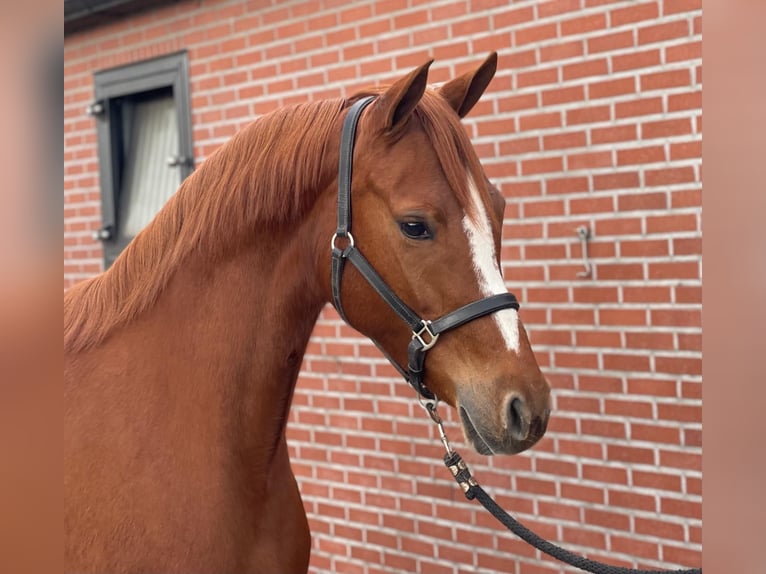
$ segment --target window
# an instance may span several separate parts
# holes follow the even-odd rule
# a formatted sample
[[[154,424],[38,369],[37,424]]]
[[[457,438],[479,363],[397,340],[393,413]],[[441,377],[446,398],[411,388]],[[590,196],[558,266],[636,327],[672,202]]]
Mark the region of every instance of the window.
[[[188,84],[188,66],[185,52],[95,73],[94,80],[96,101],[88,108],[97,121],[103,227],[94,235],[104,243],[105,268],[109,266],[130,241],[155,215],[193,169],[193,155]]]

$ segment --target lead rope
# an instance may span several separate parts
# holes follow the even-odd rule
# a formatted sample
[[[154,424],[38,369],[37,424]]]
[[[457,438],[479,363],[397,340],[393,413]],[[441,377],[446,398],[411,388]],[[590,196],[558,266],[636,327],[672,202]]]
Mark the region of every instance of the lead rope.
[[[443,422],[437,410],[438,399],[424,401],[421,397],[420,403],[438,428],[440,439],[445,448],[444,462],[468,500],[476,500],[501,523],[512,532],[530,545],[551,557],[581,570],[595,574],[701,574],[703,569],[649,570],[634,569],[610,565],[588,559],[551,543],[530,530],[502,509],[472,476],[468,467],[459,454],[452,449],[444,429]]]

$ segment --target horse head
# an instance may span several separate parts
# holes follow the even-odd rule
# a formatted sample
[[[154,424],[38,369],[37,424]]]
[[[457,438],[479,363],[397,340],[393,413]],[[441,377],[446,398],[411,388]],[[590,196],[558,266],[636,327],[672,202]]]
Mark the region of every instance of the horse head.
[[[350,189],[353,242],[388,288],[426,324],[471,303],[508,293],[500,270],[499,256],[505,200],[487,179],[460,121],[476,103],[495,74],[497,58],[493,52],[478,68],[435,89],[427,86],[429,61],[385,89],[361,94],[352,99],[375,95],[361,115],[352,149],[353,176]],[[515,454],[532,446],[544,435],[550,410],[550,389],[537,363],[516,307],[507,306],[473,318],[439,335],[438,344],[428,349],[423,381],[426,390],[458,410],[466,438],[480,454]],[[413,359],[407,354],[413,340],[413,328],[376,293],[375,285],[356,266],[347,265],[335,304],[352,326],[375,341],[396,365],[406,365]],[[324,286],[331,301],[332,284],[329,280]],[[326,276],[330,263],[323,258],[322,271]],[[420,342],[430,347],[431,332]]]

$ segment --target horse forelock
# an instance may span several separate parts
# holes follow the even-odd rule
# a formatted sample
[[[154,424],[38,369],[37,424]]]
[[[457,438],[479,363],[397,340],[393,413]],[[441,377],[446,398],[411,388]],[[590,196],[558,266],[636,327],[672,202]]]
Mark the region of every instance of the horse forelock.
[[[478,192],[481,200],[486,206],[489,202],[489,193],[484,184],[485,178],[484,173],[475,151],[465,130],[458,117],[443,98],[435,90],[427,90],[414,112],[421,124],[432,146],[450,188],[461,207],[471,220],[476,220],[481,214],[476,208],[469,183],[472,179],[477,185],[475,192]]]

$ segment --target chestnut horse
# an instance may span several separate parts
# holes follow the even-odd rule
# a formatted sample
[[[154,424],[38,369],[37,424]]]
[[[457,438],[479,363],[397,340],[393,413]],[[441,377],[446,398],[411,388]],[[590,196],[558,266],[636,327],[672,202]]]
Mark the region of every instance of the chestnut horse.
[[[372,90],[350,98],[304,104],[263,115],[232,138],[200,166],[106,272],[69,290],[64,299],[65,394],[65,559],[67,572],[306,572],[311,536],[288,456],[285,429],[295,384],[315,320],[332,295],[330,241],[336,228],[339,153],[342,125],[353,103],[374,94],[359,120],[353,152],[353,227],[355,244],[397,297],[421,317],[436,318],[471,303],[506,294],[498,260],[504,201],[487,180],[460,120],[473,107],[496,72],[495,53],[478,68],[435,89],[426,86],[429,61],[385,89]],[[428,356],[423,385],[443,401],[459,409],[466,438],[480,453],[512,454],[532,446],[545,431],[549,410],[549,388],[539,369],[516,310],[505,305],[443,334]],[[356,329],[376,341],[395,364],[405,365],[413,333],[354,266],[347,264],[340,293],[344,317]]]

